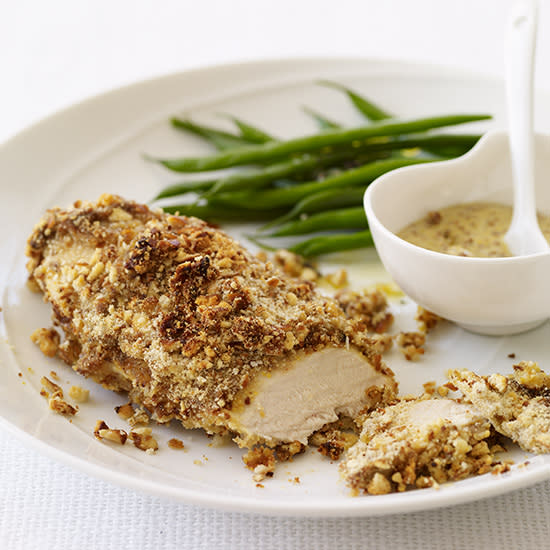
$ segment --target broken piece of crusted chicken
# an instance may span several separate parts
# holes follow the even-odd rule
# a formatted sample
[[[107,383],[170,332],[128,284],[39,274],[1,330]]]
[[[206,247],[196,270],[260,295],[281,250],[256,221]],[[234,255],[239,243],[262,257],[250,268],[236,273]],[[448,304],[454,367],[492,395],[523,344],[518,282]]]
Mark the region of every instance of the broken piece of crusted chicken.
[[[410,487],[431,487],[444,482],[462,479],[470,475],[489,472],[493,464],[493,455],[486,440],[491,436],[491,425],[473,405],[465,405],[449,399],[417,399],[396,403],[366,416],[359,441],[348,450],[340,468],[346,482],[354,491],[363,491],[370,494],[384,494],[396,491],[403,491]]]
[[[58,355],[80,373],[115,391],[127,391],[132,402],[145,406],[159,423],[179,419],[186,428],[202,428],[211,433],[233,432],[239,445],[249,447],[260,442],[271,446],[294,441],[306,443],[309,435],[340,415],[356,416],[360,411],[379,405],[395,394],[396,384],[392,372],[384,365],[365,334],[357,331],[334,300],[319,295],[311,282],[291,279],[267,263],[261,262],[230,237],[195,218],[173,216],[112,195],[104,195],[95,203],[77,201],[72,209],[50,209],[34,229],[27,246],[29,279],[36,283],[53,309],[53,321],[64,331],[65,341],[59,346]]]
[[[496,374],[481,376],[467,370],[453,370],[448,373],[451,382],[487,417],[498,432],[510,438],[526,451],[536,453],[550,453],[550,375],[546,374],[535,362],[524,361],[514,366],[514,372],[507,376]]]

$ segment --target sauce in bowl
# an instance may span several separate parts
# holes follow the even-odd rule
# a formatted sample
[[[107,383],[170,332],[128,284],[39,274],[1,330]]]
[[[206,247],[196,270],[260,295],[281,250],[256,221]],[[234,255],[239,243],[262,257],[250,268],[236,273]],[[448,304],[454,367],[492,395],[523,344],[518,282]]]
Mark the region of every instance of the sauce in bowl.
[[[480,202],[453,205],[436,211],[429,212],[425,217],[412,223],[397,233],[400,238],[423,248],[442,253],[459,256],[484,257],[508,257],[512,255],[503,240],[504,235],[508,229],[512,216],[512,207],[505,204]],[[539,225],[546,239],[550,241],[550,216],[539,214],[538,219]]]

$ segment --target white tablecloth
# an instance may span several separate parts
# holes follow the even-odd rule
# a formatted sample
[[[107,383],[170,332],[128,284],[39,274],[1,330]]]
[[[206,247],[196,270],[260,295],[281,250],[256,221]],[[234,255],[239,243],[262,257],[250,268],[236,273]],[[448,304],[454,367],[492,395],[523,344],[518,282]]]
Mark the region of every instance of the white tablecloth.
[[[139,79],[211,63],[268,57],[355,54],[457,65],[495,74],[503,74],[504,23],[508,2],[493,0],[415,0],[342,0],[336,1],[315,0],[212,0],[208,1],[68,0],[1,0],[0,5],[0,142],[35,120],[81,98]],[[497,498],[440,510],[379,518],[324,519],[274,518],[215,511],[179,504],[110,485],[55,462],[26,447],[8,431],[0,427],[0,548],[14,549],[203,548],[307,549],[402,548],[550,548],[550,481]],[[542,6],[537,85],[550,88],[550,9]]]

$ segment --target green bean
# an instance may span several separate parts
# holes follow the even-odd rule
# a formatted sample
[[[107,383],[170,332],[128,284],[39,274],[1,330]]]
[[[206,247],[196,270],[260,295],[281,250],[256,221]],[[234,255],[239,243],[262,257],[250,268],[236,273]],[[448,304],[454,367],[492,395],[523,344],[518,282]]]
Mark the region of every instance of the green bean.
[[[343,92],[347,95],[354,105],[368,120],[375,121],[386,120],[394,117],[393,114],[382,109],[364,97],[358,94],[352,90],[339,84],[327,81],[321,81],[320,84],[334,88]],[[430,144],[428,143],[421,147],[427,152],[441,156],[454,157],[462,155],[470,149],[475,143],[468,144],[466,141],[462,146]],[[406,139],[406,136],[396,139]]]
[[[296,203],[293,208],[280,217],[273,220],[263,226],[259,230],[260,233],[265,231],[273,227],[278,226],[297,218],[303,214],[310,214],[335,208],[361,205],[363,201],[363,197],[367,186],[344,188],[342,189],[338,188],[311,194],[305,197]]]
[[[314,237],[301,242],[288,248],[288,250],[297,254],[307,257],[312,257],[330,253],[363,248],[373,246],[374,243],[370,230],[365,230],[358,232]]]
[[[308,155],[294,158],[288,161],[279,162],[268,166],[266,168],[247,171],[230,175],[217,181],[210,191],[209,196],[222,192],[245,189],[255,189],[263,187],[269,184],[275,180],[288,177],[288,176],[310,171],[319,165],[319,158]]]
[[[276,181],[293,176],[299,176],[304,174],[313,175],[324,168],[333,167],[346,160],[353,160],[359,164],[377,158],[372,155],[362,155],[362,149],[358,148],[321,156],[307,154],[284,161],[278,162],[259,169],[239,172],[221,179],[212,187],[207,196],[213,196],[222,192],[249,189],[247,190],[263,188]]]
[[[152,200],[158,200],[162,198],[166,198],[185,194],[189,192],[206,191],[212,188],[216,184],[218,180],[201,180],[197,181],[189,181],[172,184],[162,189]]]
[[[250,143],[255,143],[259,144],[268,142],[273,141],[278,141],[274,137],[268,134],[259,128],[251,125],[243,120],[233,116],[229,115],[223,115],[232,121],[239,129],[241,133],[241,137],[245,140]]]
[[[220,152],[216,155],[192,158],[166,159],[156,159],[146,156],[147,159],[160,163],[171,170],[179,172],[191,172],[215,170],[240,165],[251,164],[275,160],[298,153],[320,150],[326,148],[352,143],[357,140],[399,135],[404,133],[408,134],[446,126],[490,119],[490,115],[446,115],[448,116],[433,117],[403,121],[396,121],[375,123],[367,127],[328,130],[322,133],[288,140],[281,142],[271,142],[259,145],[244,146],[239,148]]]
[[[182,119],[174,117],[171,121],[172,126],[177,129],[187,131],[207,140],[215,146],[218,150],[222,151],[238,147],[246,146],[251,144],[251,142],[235,134],[204,125],[200,125],[186,119]]]
[[[266,211],[264,210],[258,211],[250,209],[230,208],[221,208],[214,205],[208,204],[185,203],[185,204],[170,205],[162,207],[165,212],[173,214],[179,213],[179,215],[192,216],[209,221],[227,221],[244,222],[265,220],[266,217],[277,216],[281,214],[281,210]]]
[[[394,116],[365,98],[359,95],[352,90],[341,85],[330,81],[319,81],[318,84],[334,88],[343,92],[347,95],[356,108],[368,119],[372,121],[379,121],[391,118]]]
[[[315,214],[303,219],[289,222],[281,226],[274,232],[267,234],[262,234],[262,237],[276,237],[300,235],[310,233],[325,231],[347,229],[362,229],[368,226],[365,213],[363,207],[337,209]]]
[[[431,159],[397,158],[373,162],[355,169],[350,170],[328,178],[322,181],[314,181],[283,189],[270,189],[263,191],[239,191],[216,195],[210,198],[213,205],[248,208],[259,210],[270,210],[275,208],[292,206],[298,201],[311,194],[331,189],[348,187],[358,185],[364,186],[383,174],[400,167],[430,162],[434,161]]]
[[[323,115],[312,109],[304,105],[302,108],[304,112],[314,119],[318,125],[321,130],[333,129],[337,129],[343,126],[327,118]]]

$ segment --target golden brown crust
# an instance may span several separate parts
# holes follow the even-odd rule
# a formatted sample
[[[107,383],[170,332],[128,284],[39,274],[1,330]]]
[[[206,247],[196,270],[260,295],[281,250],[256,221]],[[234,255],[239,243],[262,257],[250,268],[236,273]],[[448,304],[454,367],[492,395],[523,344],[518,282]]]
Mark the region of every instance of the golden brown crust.
[[[451,401],[421,398],[397,403],[379,410],[366,417],[359,441],[349,449],[340,467],[348,485],[355,491],[363,491],[370,494],[384,494],[395,491],[403,491],[410,487],[424,488],[436,486],[440,483],[462,479],[471,475],[488,473],[494,465],[493,452],[487,442],[491,435],[490,424],[475,410]],[[447,409],[440,409],[443,404]],[[443,410],[444,416],[438,414]]]
[[[52,209],[46,213],[29,238],[27,249],[30,278],[38,285],[52,305],[54,323],[64,331],[65,339],[57,354],[77,371],[116,391],[128,391],[132,401],[142,404],[162,423],[176,417],[188,428],[201,427],[212,433],[223,432],[228,422],[235,399],[257,373],[272,370],[283,360],[331,346],[338,347],[353,345],[381,372],[391,374],[371,346],[371,341],[347,320],[335,301],[318,295],[311,283],[290,278],[255,258],[230,237],[197,219],[172,216],[115,196],[103,195],[97,203],[77,202],[72,210]]]
[[[360,292],[348,289],[339,291],[335,295],[335,299],[350,320],[355,323],[356,330],[373,332],[379,334],[386,333],[393,323],[394,318],[391,312],[387,311],[388,305],[386,297],[381,291],[377,289],[370,291],[365,290]]]
[[[267,447],[262,446],[258,446],[249,450],[242,458],[247,468],[253,471],[253,480],[257,482],[261,481],[267,477],[272,477],[274,474],[276,462],[275,454],[273,450]]]
[[[514,366],[514,372],[507,376],[496,374],[481,376],[466,370],[453,370],[448,373],[451,381],[490,421],[496,430],[511,439],[526,451],[536,453],[550,453],[550,375],[546,374],[535,362],[523,361]]]
[[[425,343],[425,334],[420,332],[400,332],[397,336],[396,340],[398,348],[408,361],[415,361],[419,359],[421,355],[423,355],[425,351],[424,347]]]

